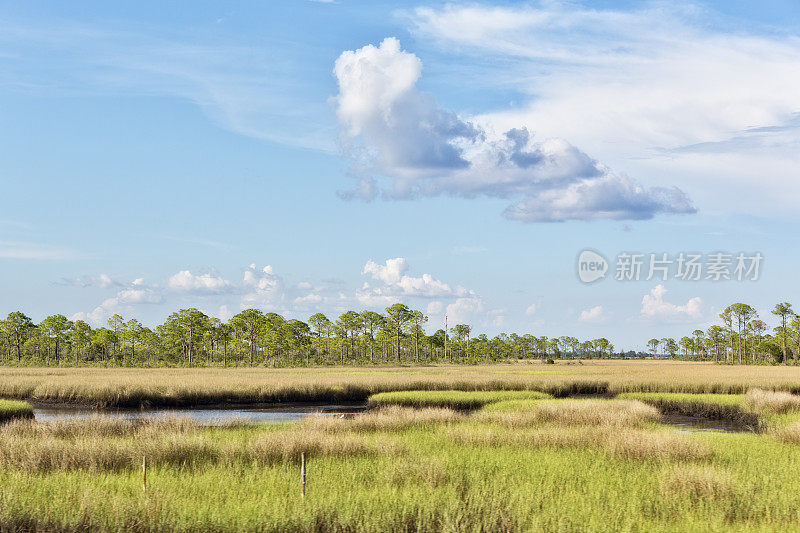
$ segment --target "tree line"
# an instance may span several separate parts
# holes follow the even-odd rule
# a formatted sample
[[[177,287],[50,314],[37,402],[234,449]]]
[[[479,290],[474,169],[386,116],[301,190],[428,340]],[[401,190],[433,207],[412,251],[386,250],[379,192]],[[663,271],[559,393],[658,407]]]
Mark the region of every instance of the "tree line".
[[[289,366],[334,364],[427,363],[433,362],[476,363],[525,358],[582,357],[609,357],[614,355],[614,346],[605,338],[581,341],[574,337],[564,336],[556,338],[502,333],[492,338],[484,334],[473,336],[469,324],[457,324],[448,330],[440,329],[429,335],[424,329],[428,316],[399,302],[386,308],[383,313],[368,310],[361,312],[347,311],[333,321],[320,312],[310,316],[307,322],[256,309],[246,309],[226,321],[210,316],[195,308],[182,309],[171,314],[163,324],[151,329],[134,318],[126,319],[117,314],[109,318],[105,326],[93,328],[83,320],[71,320],[59,314],[49,316],[37,324],[21,311],[11,312],[0,324],[0,364],[13,365],[206,366]]]
[[[742,303],[734,303],[725,308],[719,315],[721,323],[710,326],[707,330],[696,329],[690,334],[679,339],[665,338],[648,340],[648,347],[651,355],[677,356],[735,364],[753,364],[798,363],[800,359],[800,316],[795,313],[790,302],[779,302],[770,312],[778,319],[778,324],[770,332],[767,325],[752,306]]]

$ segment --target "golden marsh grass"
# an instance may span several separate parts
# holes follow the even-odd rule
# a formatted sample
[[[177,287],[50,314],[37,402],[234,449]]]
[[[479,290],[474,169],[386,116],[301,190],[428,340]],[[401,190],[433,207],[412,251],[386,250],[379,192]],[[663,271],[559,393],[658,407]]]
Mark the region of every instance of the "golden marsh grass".
[[[732,366],[695,362],[632,361],[585,361],[581,365],[559,363],[546,367],[538,362],[498,365],[410,367],[274,369],[259,368],[207,369],[0,368],[0,397],[27,399],[44,402],[77,403],[101,406],[185,406],[220,403],[249,403],[299,401],[334,402],[347,400],[364,401],[374,393],[407,390],[538,390],[558,397],[576,393],[614,394],[624,392],[744,393],[751,388],[791,391],[800,391],[800,367]]]

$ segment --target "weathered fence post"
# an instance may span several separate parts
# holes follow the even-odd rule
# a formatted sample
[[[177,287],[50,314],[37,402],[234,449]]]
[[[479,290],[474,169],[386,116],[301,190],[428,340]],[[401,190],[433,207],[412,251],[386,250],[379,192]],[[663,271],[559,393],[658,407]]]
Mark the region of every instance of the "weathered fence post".
[[[147,460],[146,456],[143,456],[142,467],[142,485],[143,491],[146,495],[147,489]]]
[[[306,465],[305,452],[301,452],[301,497],[305,499],[306,485]]]

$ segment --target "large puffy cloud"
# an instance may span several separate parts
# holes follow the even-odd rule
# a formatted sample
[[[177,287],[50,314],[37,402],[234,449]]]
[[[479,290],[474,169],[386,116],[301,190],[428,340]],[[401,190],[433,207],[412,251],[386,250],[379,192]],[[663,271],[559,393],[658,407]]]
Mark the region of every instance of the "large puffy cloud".
[[[439,107],[431,94],[419,90],[416,85],[421,75],[422,65],[418,57],[401,49],[398,39],[387,38],[379,46],[369,45],[357,50],[343,52],[335,63],[334,73],[339,83],[339,93],[334,99],[344,149],[354,160],[363,179],[352,194],[373,197],[385,181],[392,184],[382,192],[386,197],[403,198],[444,194],[465,197],[483,196],[518,199],[505,213],[510,218],[529,222],[603,218],[624,219],[647,219],[658,213],[692,213],[694,209],[687,196],[679,189],[647,189],[630,178],[616,174],[564,140],[551,138],[537,143],[526,127],[513,127],[500,134]]]
[[[669,322],[695,321],[702,318],[702,302],[701,298],[697,297],[690,298],[685,304],[681,305],[671,303],[664,300],[664,296],[668,290],[660,283],[642,298],[641,315],[645,319],[657,321]]]
[[[343,127],[345,139],[349,141],[367,137],[371,144],[365,147],[374,151],[382,168],[394,168],[401,172],[415,173],[423,169],[463,167],[468,165],[460,151],[452,142],[460,138],[473,139],[480,133],[470,125],[462,121],[453,113],[440,109],[432,95],[418,91],[415,85],[422,73],[422,64],[417,56],[403,52],[397,39],[390,38],[383,41],[379,47],[368,45],[356,51],[344,51],[336,61],[334,71],[340,90],[336,99],[336,113]]]

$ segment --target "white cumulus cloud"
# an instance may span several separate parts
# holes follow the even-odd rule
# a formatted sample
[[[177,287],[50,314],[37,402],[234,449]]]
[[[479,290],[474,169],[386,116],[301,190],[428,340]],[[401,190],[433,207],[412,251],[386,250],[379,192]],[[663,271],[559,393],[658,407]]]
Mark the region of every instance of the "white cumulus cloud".
[[[386,260],[383,265],[370,260],[364,266],[362,274],[371,276],[375,280],[382,282],[387,287],[379,288],[385,293],[392,293],[401,295],[434,297],[445,295],[456,295],[463,296],[470,294],[468,290],[459,286],[452,286],[434,277],[430,274],[423,274],[419,277],[414,277],[406,274],[409,268],[405,258],[400,257]],[[371,288],[368,284],[363,289]]]
[[[484,302],[480,297],[474,296],[460,298],[446,306],[446,313],[449,320],[449,324],[456,325],[454,324],[464,323],[468,324],[473,323],[478,319],[483,316],[485,309]]]
[[[676,322],[698,320],[702,318],[702,302],[701,298],[697,297],[690,298],[685,304],[679,305],[668,302],[664,300],[664,296],[668,291],[663,285],[659,284],[642,298],[641,313],[642,317],[649,320],[668,322]]]
[[[72,315],[71,320],[84,320],[95,325],[104,325],[107,319],[114,314],[132,314],[135,306],[142,304],[160,304],[164,302],[164,295],[158,287],[147,285],[142,278],[136,280],[127,287],[118,291],[115,297],[106,299],[90,312],[79,312]]]
[[[581,310],[578,320],[584,323],[602,323],[606,321],[607,317],[603,307],[604,306],[598,305],[582,311]]]
[[[254,263],[249,266],[245,269],[243,277],[243,285],[245,293],[242,299],[242,307],[255,307],[273,305],[277,304],[284,299],[284,284],[282,278],[275,274],[272,266],[268,265],[259,270]]]
[[[183,270],[175,274],[169,278],[167,284],[170,289],[180,292],[199,294],[219,294],[227,291],[232,287],[231,283],[220,276],[212,273],[194,274],[189,270]]]

